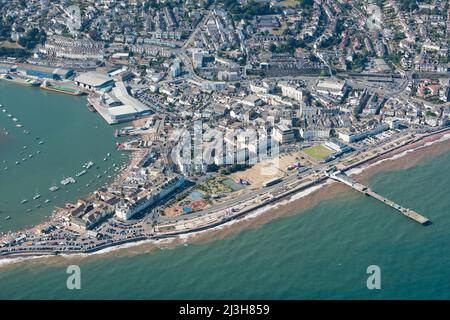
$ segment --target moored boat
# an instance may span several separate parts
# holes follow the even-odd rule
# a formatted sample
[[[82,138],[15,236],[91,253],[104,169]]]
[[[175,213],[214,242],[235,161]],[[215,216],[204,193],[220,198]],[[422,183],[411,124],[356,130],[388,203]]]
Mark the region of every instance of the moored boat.
[[[50,187],[49,190],[50,192],[54,192],[58,190],[60,190],[58,189],[60,188],[55,185],[54,185]]]
[[[0,75],[0,80],[3,80],[18,84],[32,86],[38,86],[42,83],[41,82],[36,80],[30,79],[21,78],[17,77],[13,77],[10,75],[6,74],[4,75]]]
[[[50,83],[51,82],[45,81],[44,82],[40,87],[43,89],[57,92],[66,94],[78,96],[83,94],[83,92],[79,90],[66,87]]]
[[[79,177],[85,174],[86,174],[87,171],[86,170],[82,170],[82,171],[76,174],[76,177]]]

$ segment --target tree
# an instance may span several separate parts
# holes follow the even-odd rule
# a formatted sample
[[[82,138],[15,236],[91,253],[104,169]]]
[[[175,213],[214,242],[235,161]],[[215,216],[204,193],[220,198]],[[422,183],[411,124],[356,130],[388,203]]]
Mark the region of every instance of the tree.
[[[10,37],[11,35],[11,27],[9,23],[7,23],[3,22],[0,18],[0,38],[1,38],[5,39]]]
[[[30,50],[34,49],[37,44],[44,44],[46,40],[46,36],[45,32],[40,30],[37,28],[32,28],[26,32],[24,36],[20,37],[18,42],[21,46],[26,48]]]
[[[88,33],[89,36],[92,40],[97,41],[101,40],[100,34],[99,33],[97,29],[95,28],[91,29],[90,29]]]

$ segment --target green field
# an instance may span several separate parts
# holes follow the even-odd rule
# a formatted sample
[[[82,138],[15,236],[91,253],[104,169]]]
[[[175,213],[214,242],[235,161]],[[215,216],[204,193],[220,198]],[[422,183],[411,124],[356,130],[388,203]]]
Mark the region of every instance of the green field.
[[[318,146],[314,146],[304,149],[303,152],[312,158],[317,161],[320,161],[328,157],[334,153],[334,152],[330,150],[322,145],[316,145]]]

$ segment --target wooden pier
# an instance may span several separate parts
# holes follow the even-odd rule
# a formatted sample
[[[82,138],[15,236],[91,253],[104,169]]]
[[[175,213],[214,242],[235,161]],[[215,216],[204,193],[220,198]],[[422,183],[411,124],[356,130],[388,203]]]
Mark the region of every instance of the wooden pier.
[[[337,181],[341,182],[358,191],[368,196],[370,196],[395,209],[401,213],[405,216],[423,225],[428,225],[431,221],[427,218],[412,210],[408,208],[405,208],[390,200],[378,194],[366,186],[356,182],[340,171],[335,171],[333,172],[327,173],[327,176]]]

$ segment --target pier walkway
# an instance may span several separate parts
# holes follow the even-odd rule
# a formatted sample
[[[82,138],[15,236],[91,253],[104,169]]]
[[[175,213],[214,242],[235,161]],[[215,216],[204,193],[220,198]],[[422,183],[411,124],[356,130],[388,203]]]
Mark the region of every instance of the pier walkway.
[[[390,200],[378,194],[366,186],[357,182],[356,182],[342,172],[338,170],[333,172],[327,172],[326,175],[332,179],[341,182],[354,189],[368,196],[370,196],[395,209],[401,213],[405,216],[423,225],[428,225],[431,221],[427,218],[412,210],[408,208],[405,208]]]

